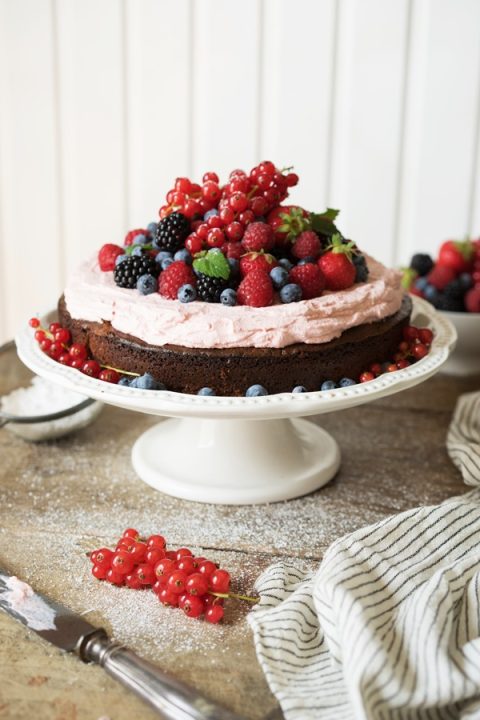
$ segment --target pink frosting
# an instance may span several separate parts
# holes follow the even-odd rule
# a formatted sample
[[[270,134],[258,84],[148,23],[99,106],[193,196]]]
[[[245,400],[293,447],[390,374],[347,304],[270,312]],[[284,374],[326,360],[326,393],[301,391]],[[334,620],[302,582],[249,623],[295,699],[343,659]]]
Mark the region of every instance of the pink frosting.
[[[149,344],[160,346],[170,344],[194,348],[266,347],[280,348],[296,343],[326,343],[339,336],[348,328],[379,320],[395,313],[401,305],[403,294],[400,282],[400,274],[367,257],[370,274],[368,282],[357,284],[342,292],[325,292],[321,297],[288,304],[277,304],[263,308],[240,306],[231,307],[203,302],[182,303],[162,298],[158,293],[142,296],[138,291],[116,287],[111,272],[101,272],[96,257],[81,265],[68,282],[65,292],[66,305],[73,318],[96,322],[109,321],[115,329],[138,338]]]

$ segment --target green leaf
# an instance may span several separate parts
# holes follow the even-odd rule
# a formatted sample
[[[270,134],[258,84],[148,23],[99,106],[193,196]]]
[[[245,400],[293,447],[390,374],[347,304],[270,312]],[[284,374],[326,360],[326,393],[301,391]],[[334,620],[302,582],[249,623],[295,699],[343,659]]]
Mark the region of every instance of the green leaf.
[[[230,266],[224,254],[220,251],[210,250],[207,254],[202,257],[196,257],[193,262],[194,269],[206,276],[211,277],[218,277],[227,280],[230,275]]]

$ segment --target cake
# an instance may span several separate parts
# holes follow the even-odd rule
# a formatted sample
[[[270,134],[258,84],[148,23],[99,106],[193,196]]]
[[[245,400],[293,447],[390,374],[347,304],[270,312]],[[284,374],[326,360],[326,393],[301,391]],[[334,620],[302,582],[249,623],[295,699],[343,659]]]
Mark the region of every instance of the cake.
[[[170,390],[194,394],[208,387],[214,394],[232,396],[245,395],[249,388],[261,388],[255,394],[318,390],[325,384],[352,384],[374,363],[392,360],[410,320],[411,302],[401,286],[401,276],[361,251],[357,244],[345,238],[335,225],[338,211],[311,213],[298,206],[285,205],[288,189],[299,180],[293,173],[279,171],[266,161],[247,174],[236,170],[223,187],[214,173],[205,174],[202,187],[179,177],[160,211],[160,221],[128,234],[122,246],[106,244],[71,275],[59,304],[59,321],[70,331],[73,343],[83,343],[98,364],[116,368],[125,373],[148,374]]]

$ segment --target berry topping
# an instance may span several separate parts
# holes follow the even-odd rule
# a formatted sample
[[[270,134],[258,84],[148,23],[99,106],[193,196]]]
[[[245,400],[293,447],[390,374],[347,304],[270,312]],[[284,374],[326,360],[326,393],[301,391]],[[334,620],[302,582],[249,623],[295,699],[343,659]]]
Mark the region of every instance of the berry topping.
[[[455,270],[449,266],[437,264],[428,274],[427,277],[428,284],[440,291],[444,290],[448,284],[454,280],[456,276]]]
[[[223,291],[228,288],[231,271],[229,263],[221,251],[217,249],[212,249],[198,257],[194,261],[193,265],[197,278],[197,291],[200,298],[206,302],[220,302],[220,298]]]
[[[98,255],[98,259],[99,265],[101,270],[105,272],[114,270],[116,265],[116,261],[117,257],[123,254],[124,250],[120,247],[114,244],[105,244],[100,248]]]
[[[114,281],[119,287],[132,289],[137,287],[137,280],[143,275],[150,275],[156,278],[160,272],[157,264],[154,259],[146,256],[141,257],[131,256],[126,259],[117,265],[114,271]]]
[[[292,249],[292,253],[296,258],[300,259],[308,257],[317,258],[320,254],[322,248],[320,239],[314,231],[306,230],[299,234],[295,241]]]
[[[288,283],[281,288],[280,293],[280,298],[282,303],[288,303],[300,301],[302,298],[302,290],[299,284],[293,283]]]
[[[326,288],[330,290],[340,291],[347,288],[354,284],[355,280],[356,272],[355,266],[352,261],[352,243],[344,243],[340,235],[336,234],[332,238],[331,244],[327,248],[325,254],[320,257],[318,264],[325,278]]]
[[[271,249],[274,247],[275,241],[274,234],[271,226],[264,222],[253,222],[247,226],[246,230],[243,237],[242,244],[247,252],[258,252],[262,250],[266,251]]]
[[[237,300],[239,304],[255,307],[264,307],[273,303],[273,287],[269,276],[264,270],[254,269],[249,272],[244,278],[240,284],[237,291]]]
[[[434,263],[430,255],[428,254],[417,253],[411,258],[410,266],[418,275],[422,277],[426,275],[430,272],[433,267]]]
[[[190,233],[190,222],[186,216],[178,212],[173,212],[158,223],[155,236],[154,243],[157,248],[173,252],[180,249]]]
[[[240,272],[243,278],[244,277],[253,270],[262,270],[268,274],[277,264],[277,260],[271,254],[261,251],[259,252],[250,252],[244,255],[240,259]]]
[[[467,271],[471,266],[474,254],[474,246],[471,240],[466,240],[461,242],[450,240],[445,242],[441,245],[438,257],[438,265],[448,267],[455,271],[456,274]]]
[[[143,229],[136,229],[129,231],[125,237],[123,245],[125,246],[129,246],[133,244],[135,239],[138,235],[143,235],[145,236],[148,232],[147,230]]]
[[[181,287],[187,284],[195,286],[196,280],[191,267],[182,261],[173,261],[161,274],[159,280],[159,293],[164,297],[173,300],[177,299],[178,293]]]
[[[197,292],[194,286],[190,284],[183,284],[179,289],[177,295],[179,301],[183,303],[188,303],[196,300]]]
[[[291,270],[290,275],[290,280],[299,285],[302,291],[302,298],[308,299],[320,296],[325,287],[325,279],[321,270],[317,264],[309,263],[308,264],[298,265]]]

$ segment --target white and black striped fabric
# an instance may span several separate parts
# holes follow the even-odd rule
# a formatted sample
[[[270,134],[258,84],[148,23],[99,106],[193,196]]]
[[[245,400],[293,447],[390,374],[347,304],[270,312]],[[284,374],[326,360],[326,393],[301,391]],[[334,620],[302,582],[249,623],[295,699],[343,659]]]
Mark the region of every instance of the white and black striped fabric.
[[[329,548],[317,573],[309,572],[294,565],[281,562],[269,567],[256,582],[262,600],[248,618],[253,631],[257,655],[273,693],[278,699],[287,720],[425,720],[480,719],[480,488],[440,505],[413,509],[341,538]],[[480,393],[461,397],[448,435],[448,450],[469,484],[480,486]]]

